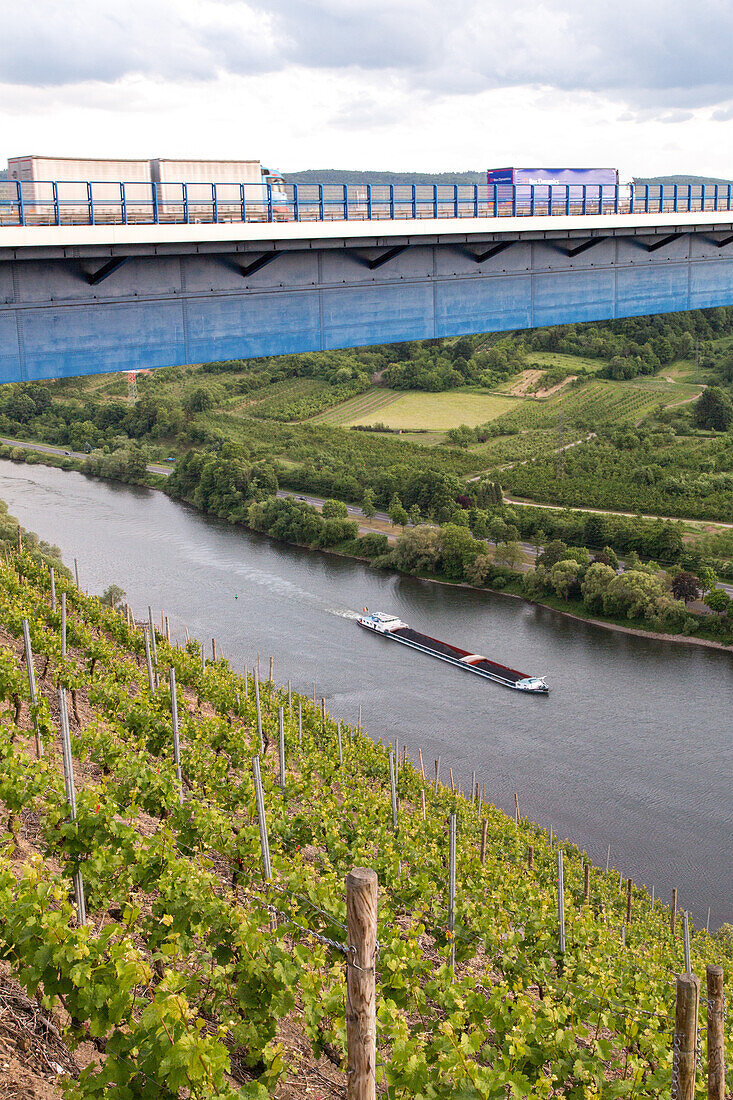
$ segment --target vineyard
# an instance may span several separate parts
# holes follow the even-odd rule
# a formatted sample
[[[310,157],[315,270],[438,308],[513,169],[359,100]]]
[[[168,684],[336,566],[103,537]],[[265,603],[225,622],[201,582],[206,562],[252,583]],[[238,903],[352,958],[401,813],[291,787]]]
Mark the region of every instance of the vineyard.
[[[443,761],[426,775],[416,730],[410,751],[373,740],[354,724],[335,723],[318,703],[253,672],[236,673],[214,649],[208,660],[197,641],[174,646],[165,635],[101,604],[25,550],[0,560],[0,799],[6,810],[0,865],[0,955],[70,1052],[60,1084],[71,1100],[135,1100],[357,1096],[348,1063],[346,974],[376,981],[376,1088],[391,1100],[471,1100],[513,1097],[664,1097],[687,1054],[675,1043],[675,974],[685,969],[682,917],[613,870],[592,867],[584,853],[520,817],[510,818],[491,804],[480,777],[461,793]],[[355,867],[373,868],[379,881],[378,953],[360,967],[346,945],[345,877]],[[703,930],[691,930],[691,969],[704,976],[706,964],[724,964],[729,999],[733,972],[729,945]],[[701,1007],[696,1096],[706,1096],[706,1014]],[[95,1051],[82,1068],[74,1059],[82,1045]]]
[[[505,426],[513,430],[520,429],[545,428],[558,425],[562,421],[566,427],[593,428],[607,424],[635,424],[656,409],[667,406],[697,394],[698,388],[658,382],[652,385],[641,385],[636,383],[592,381],[577,389],[562,393],[545,401],[524,400],[494,423],[497,428]]]
[[[402,394],[398,392],[375,386],[365,392],[313,417],[311,422],[335,425],[347,425],[355,421],[364,422],[368,419],[372,421],[373,416],[399,399]],[[376,420],[380,419],[377,414]]]
[[[558,444],[558,434],[556,430],[545,428],[525,430],[516,434],[494,438],[470,448],[470,453],[478,458],[487,469],[500,470],[503,466],[520,462],[546,455],[554,450]]]

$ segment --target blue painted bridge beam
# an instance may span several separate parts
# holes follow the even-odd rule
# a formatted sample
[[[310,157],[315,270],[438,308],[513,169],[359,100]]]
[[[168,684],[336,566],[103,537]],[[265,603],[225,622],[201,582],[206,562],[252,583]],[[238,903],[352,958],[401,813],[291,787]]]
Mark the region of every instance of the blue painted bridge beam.
[[[508,219],[422,223],[236,226],[53,227],[0,230],[0,382],[48,378],[328,349],[649,314],[733,304],[733,220],[690,213],[670,222],[669,216]]]

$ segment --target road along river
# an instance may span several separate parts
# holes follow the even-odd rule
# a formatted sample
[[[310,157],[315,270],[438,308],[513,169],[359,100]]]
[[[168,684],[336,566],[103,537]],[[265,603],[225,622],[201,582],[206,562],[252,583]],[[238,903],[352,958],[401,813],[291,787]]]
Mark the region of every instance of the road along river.
[[[673,886],[679,887],[679,904],[703,924],[711,907],[711,927],[733,919],[733,733],[733,657],[729,652],[614,633],[508,597],[381,573],[345,559],[290,547],[203,516],[157,492],[90,479],[77,473],[0,461],[0,494],[23,525],[59,546],[68,565],[78,558],[82,585],[100,593],[109,583],[121,584],[137,617],[164,610],[178,639],[184,633],[216,642],[237,669],[275,655],[275,678],[311,695],[312,681],[334,715],[355,722],[362,704],[364,726],[374,737],[398,738],[416,758],[419,746],[430,771],[439,754],[444,777],[451,765],[458,780],[467,785],[474,769],[491,799],[512,814],[516,789],[521,813],[585,848],[597,864],[605,866],[609,844],[612,865],[669,900]],[[418,629],[534,675],[547,675],[550,697],[527,697],[360,630],[354,621],[362,607],[393,612]]]

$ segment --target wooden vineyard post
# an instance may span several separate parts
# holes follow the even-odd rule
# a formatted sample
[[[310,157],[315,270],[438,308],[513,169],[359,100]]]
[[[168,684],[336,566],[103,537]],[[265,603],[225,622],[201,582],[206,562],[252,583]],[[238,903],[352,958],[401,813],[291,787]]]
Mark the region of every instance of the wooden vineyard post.
[[[684,949],[685,971],[687,973],[692,973],[692,968],[690,950],[689,919],[688,911],[686,909],[683,914],[683,943]]]
[[[58,694],[62,755],[66,795],[69,808],[69,820],[73,822],[76,818],[75,785],[73,771],[73,763],[65,689],[59,689]],[[81,871],[77,870],[73,876],[73,881],[77,912],[77,922],[81,927],[87,924],[83,880]]]
[[[518,798],[518,794],[515,790],[514,794],[515,806],[515,828],[518,827],[519,819],[519,809]]]
[[[273,684],[274,666],[274,657],[270,655],[269,676],[269,683]]]
[[[426,809],[425,792],[424,788],[421,788],[421,800],[422,820],[425,821],[426,819]]]
[[[325,736],[326,720],[325,703],[325,699],[323,696],[321,699],[321,731]]]
[[[533,869],[534,861],[534,846],[530,845],[528,847],[527,859],[528,869],[531,870]]]
[[[177,705],[177,695],[175,669],[171,667],[169,673],[171,704],[173,746],[174,762],[176,773],[176,777],[179,787],[179,798],[182,805],[184,801],[184,797],[182,775],[180,759],[180,748],[178,714]]]
[[[471,805],[474,806],[475,791],[476,783],[476,774],[475,769],[472,773],[471,788]]]
[[[337,739],[338,749],[339,763],[339,767],[343,767],[343,756],[342,735],[341,724],[340,720],[337,724]]]
[[[689,973],[677,976],[676,993],[675,1029],[673,1048],[673,1071],[672,1094],[678,1100],[694,1100],[696,1067],[696,1050],[700,980],[696,975]]]
[[[216,639],[212,637],[211,641],[212,643],[212,660],[216,663],[217,657]]]
[[[675,934],[676,924],[677,900],[677,888],[673,888],[672,893],[672,898],[670,922],[671,933],[674,938]]]
[[[562,974],[563,965],[565,950],[565,921],[564,886],[563,850],[558,847],[557,858],[557,882],[558,894],[557,894],[558,906],[559,939],[558,943],[559,949],[558,971]]]
[[[485,864],[487,835],[488,825],[488,820],[484,818],[482,829],[480,848],[480,861],[483,866]]]
[[[722,967],[709,964],[706,969],[707,995],[707,1026],[708,1100],[725,1100],[725,1062],[724,1039],[725,1002],[724,989],[724,975]]]
[[[49,567],[50,581],[50,607],[52,612],[56,612],[56,599],[55,576],[55,572],[53,567]]]
[[[421,775],[423,784],[425,784],[426,780],[423,760],[422,753],[421,749],[418,749]]]
[[[22,554],[23,547],[22,544],[22,529],[20,523],[17,526],[17,546],[18,554]]]
[[[29,689],[30,701],[32,707],[37,706],[37,696],[33,656],[28,623],[28,619],[23,619],[22,624]],[[38,758],[42,757],[44,753],[43,743],[38,731],[38,726],[34,716],[34,722],[36,753]]]
[[[626,910],[626,923],[627,925],[631,923],[632,899],[632,880],[630,877],[627,881]]]
[[[434,796],[437,796],[439,779],[440,759],[441,761],[440,755],[435,761],[435,771],[434,792]]]
[[[77,558],[74,558],[74,565],[76,585],[77,589],[80,590],[78,562]]]
[[[378,885],[377,874],[372,869],[354,868],[346,877],[347,927],[347,989],[346,1012],[347,1047],[347,1100],[376,1100],[376,974]]]
[[[167,642],[170,644],[170,628],[169,617],[165,615],[165,633]]]
[[[279,746],[279,761],[280,783],[281,791],[285,791],[285,747],[284,724],[284,710],[281,705],[278,710],[278,724]]]
[[[590,864],[586,861],[584,867],[584,901],[588,903],[590,896]]]

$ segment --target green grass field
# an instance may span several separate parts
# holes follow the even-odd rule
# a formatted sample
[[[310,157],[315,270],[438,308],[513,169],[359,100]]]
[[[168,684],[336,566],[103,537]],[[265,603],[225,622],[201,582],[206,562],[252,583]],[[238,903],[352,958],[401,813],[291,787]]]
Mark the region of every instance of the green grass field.
[[[316,422],[338,424],[345,426],[381,424],[393,429],[413,430],[424,429],[434,432],[443,432],[463,424],[477,426],[504,414],[515,406],[517,401],[485,392],[461,390],[437,393],[419,392],[397,392],[376,388],[314,418]]]

